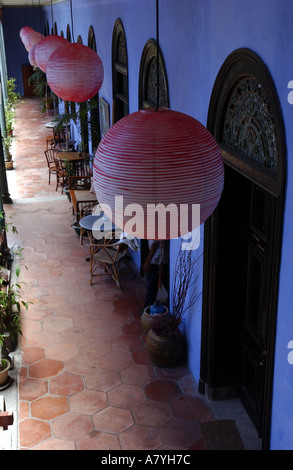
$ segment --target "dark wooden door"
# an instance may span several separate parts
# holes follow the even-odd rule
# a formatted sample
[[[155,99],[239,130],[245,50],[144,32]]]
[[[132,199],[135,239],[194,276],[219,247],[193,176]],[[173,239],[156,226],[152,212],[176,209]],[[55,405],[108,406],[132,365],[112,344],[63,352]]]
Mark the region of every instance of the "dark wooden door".
[[[274,242],[274,228],[276,224],[275,197],[227,165],[225,171],[225,185],[222,197],[214,218],[213,229],[213,240],[216,241],[213,257],[213,280],[211,286],[213,294],[210,298],[212,303],[213,321],[211,353],[210,385],[210,397],[215,400],[239,396],[260,435],[262,434],[263,420],[265,409],[265,394],[267,367],[266,355],[269,341],[269,319],[274,308],[274,297],[272,293]]]
[[[245,305],[244,310],[240,383],[240,397],[260,434],[262,433],[263,404],[267,361],[266,360],[268,348],[268,319],[272,309],[271,300],[272,281],[271,277],[273,249],[275,218],[275,197],[255,184],[250,182],[250,214],[247,229],[247,258],[246,281],[244,296]]]

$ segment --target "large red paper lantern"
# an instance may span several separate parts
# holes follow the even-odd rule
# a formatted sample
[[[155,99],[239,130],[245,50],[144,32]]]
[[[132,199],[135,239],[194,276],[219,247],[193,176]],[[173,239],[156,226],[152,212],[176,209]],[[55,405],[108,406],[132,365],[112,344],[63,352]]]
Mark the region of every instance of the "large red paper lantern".
[[[46,73],[47,66],[48,64],[48,60],[52,53],[58,48],[69,43],[64,37],[56,35],[51,35],[46,37],[45,37],[39,41],[35,50],[35,59],[38,66],[42,71]]]
[[[35,51],[37,44],[37,43],[35,44],[30,48],[28,56],[29,57],[29,61],[32,66],[37,66],[37,63],[35,57]]]
[[[97,94],[103,82],[104,72],[101,60],[97,53],[88,47],[78,43],[73,43],[56,49],[49,59],[47,69],[47,80],[51,89],[57,96],[66,101],[83,102],[88,100]]]
[[[29,33],[33,31],[34,31],[32,27],[28,26],[26,26],[22,28],[21,29],[19,33],[21,40],[23,41],[25,36]]]
[[[37,44],[43,37],[43,36],[40,32],[34,31],[32,31],[25,35],[23,41],[25,47],[28,52],[30,52],[29,51],[33,45]]]
[[[165,108],[157,110],[151,109],[141,110],[124,117],[111,127],[100,142],[94,159],[93,172],[95,189],[99,202],[107,215],[118,227],[139,238],[164,239],[177,238],[191,232],[208,218],[217,206],[223,190],[224,170],[221,152],[215,140],[204,126],[197,120],[185,114]],[[169,218],[167,209],[171,209]],[[154,218],[155,212],[158,217]]]

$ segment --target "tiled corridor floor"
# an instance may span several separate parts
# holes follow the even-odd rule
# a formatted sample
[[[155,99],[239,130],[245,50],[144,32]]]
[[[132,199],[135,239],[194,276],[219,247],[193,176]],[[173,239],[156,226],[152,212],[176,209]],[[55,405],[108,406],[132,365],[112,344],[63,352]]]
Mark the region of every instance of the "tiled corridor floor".
[[[66,197],[55,191],[55,181],[48,186],[48,173],[44,155],[45,141],[48,131],[43,125],[53,118],[41,113],[38,100],[26,99],[18,105],[15,134],[16,138],[14,151],[15,169],[8,174],[9,188],[14,203],[5,205],[6,218],[16,225],[19,234],[9,236],[9,245],[16,242],[22,247],[27,269],[22,268],[21,278],[23,282],[22,297],[32,303],[23,316],[23,336],[21,340],[22,363],[19,380],[19,449],[50,450],[112,450],[203,449],[198,422],[214,419],[206,402],[197,392],[196,384],[187,367],[183,365],[170,369],[160,369],[153,366],[145,348],[145,338],[138,313],[143,304],[144,284],[140,277],[134,278],[126,270],[122,282],[123,291],[119,291],[111,279],[102,278],[89,285],[88,244],[81,246],[78,237],[71,226],[74,220],[70,204]]]

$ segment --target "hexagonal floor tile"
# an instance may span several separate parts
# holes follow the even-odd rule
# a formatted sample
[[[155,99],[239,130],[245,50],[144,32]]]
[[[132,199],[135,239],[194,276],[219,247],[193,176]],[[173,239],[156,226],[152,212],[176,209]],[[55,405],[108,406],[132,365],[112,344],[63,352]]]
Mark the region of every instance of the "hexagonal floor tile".
[[[51,379],[49,385],[50,393],[66,396],[71,396],[79,392],[84,389],[83,380],[81,376],[76,374],[71,374],[66,372],[61,375],[55,378]]]
[[[102,431],[113,433],[118,433],[123,431],[134,424],[130,410],[109,406],[104,409],[93,415],[93,422],[96,429]]]
[[[43,420],[50,420],[55,418],[69,411],[69,407],[66,397],[59,397],[45,396],[47,397],[40,398],[36,400],[31,403],[31,413],[32,417],[37,418]]]

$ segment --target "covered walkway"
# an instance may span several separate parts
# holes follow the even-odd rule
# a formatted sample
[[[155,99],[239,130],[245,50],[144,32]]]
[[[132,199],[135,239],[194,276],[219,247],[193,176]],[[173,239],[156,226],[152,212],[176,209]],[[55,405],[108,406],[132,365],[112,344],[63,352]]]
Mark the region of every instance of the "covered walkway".
[[[21,365],[19,379],[19,413],[15,421],[19,426],[19,449],[38,450],[145,450],[171,449],[182,450],[203,449],[199,423],[214,419],[207,403],[197,392],[195,381],[185,365],[170,369],[160,369],[153,366],[148,356],[139,314],[144,298],[144,283],[140,277],[134,278],[126,271],[122,281],[123,291],[119,291],[111,279],[102,278],[89,285],[88,244],[81,246],[78,237],[71,226],[74,221],[70,204],[66,196],[55,190],[55,181],[48,186],[48,173],[44,154],[45,138],[49,133],[44,124],[53,118],[41,113],[38,99],[25,99],[18,105],[14,149],[15,170],[7,172],[10,194],[15,203],[5,205],[7,221],[11,220],[18,230],[18,235],[9,234],[9,246],[16,243],[23,247],[24,263],[28,269],[22,268],[21,279],[24,283],[21,296],[32,303],[23,317],[23,337],[21,341]]]

